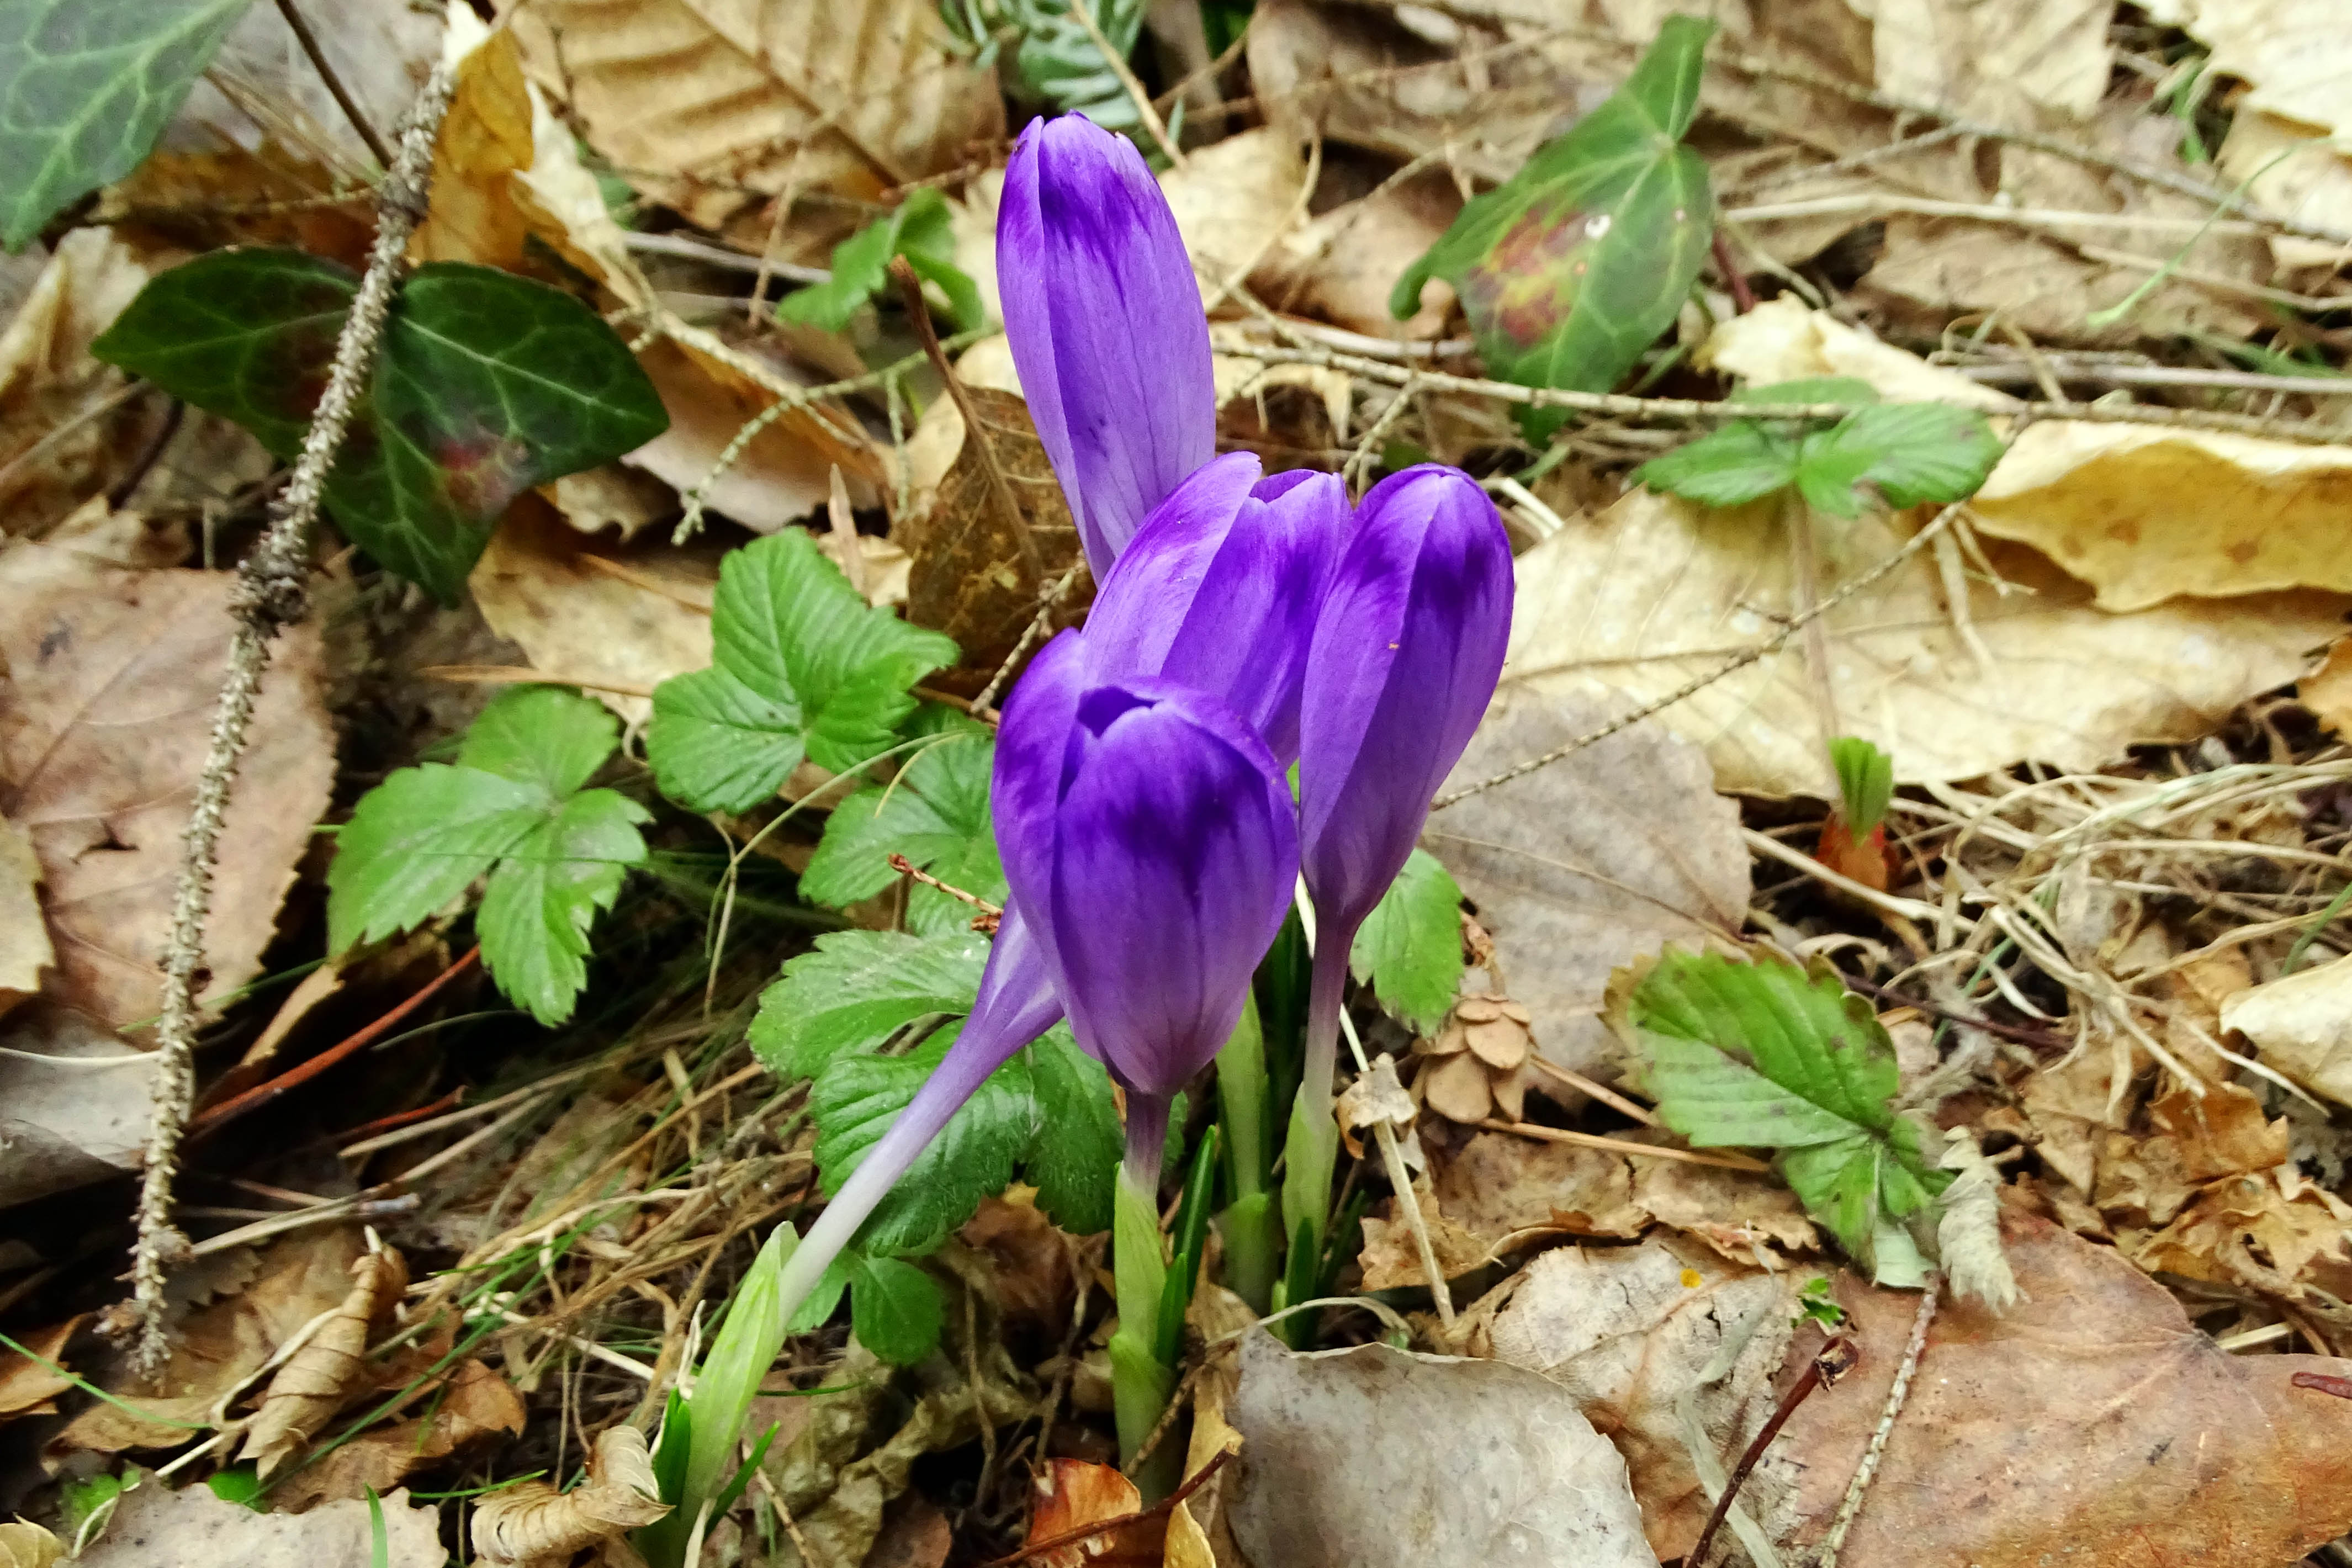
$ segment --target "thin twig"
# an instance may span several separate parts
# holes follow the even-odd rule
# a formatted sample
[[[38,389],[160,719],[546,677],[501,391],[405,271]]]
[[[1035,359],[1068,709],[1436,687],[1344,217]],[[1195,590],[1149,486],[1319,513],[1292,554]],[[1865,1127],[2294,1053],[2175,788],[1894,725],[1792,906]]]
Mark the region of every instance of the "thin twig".
[[[328,61],[319,40],[293,0],[276,0],[277,7],[327,89],[382,168],[392,169],[396,154],[373,125]]]
[[[994,704],[1024,655],[1044,639],[1050,629],[1055,609],[1072,585],[1083,562],[1070,565],[1041,598],[1036,616],[983,689],[971,702],[968,711],[974,717],[989,722],[995,710]]]
[[[1684,1568],[1704,1568],[1708,1550],[1746,1479],[1797,1407],[1820,1387],[1832,1386],[1853,1367],[1858,1358],[1854,1342],[1843,1336],[1831,1341],[1813,1359],[1747,1446],[1721,1489],[1696,1542],[1684,1558]]]
[[[1752,1173],[1769,1173],[1770,1166],[1750,1157],[1729,1153],[1716,1153],[1645,1143],[1534,1123],[1486,1118],[1476,1123],[1483,1128],[1538,1140],[1601,1149],[1629,1156],[1654,1158]]]
[[[436,66],[410,111],[401,146],[380,192],[376,243],[340,335],[331,370],[290,478],[272,505],[267,533],[242,567],[230,604],[237,623],[205,760],[185,834],[165,959],[152,1126],[138,1215],[134,1266],[137,1365],[151,1374],[167,1353],[163,1294],[169,1266],[187,1247],[171,1222],[178,1144],[194,1101],[194,999],[222,821],[273,638],[307,614],[309,540],[323,485],[370,374],[410,234],[425,211],[435,137],[451,100],[453,72]]]
[[[1068,15],[1079,23],[1135,104],[1145,129],[1175,167],[1183,167],[1187,160],[1181,150],[1174,143],[1150,98],[1130,68],[1121,52],[1108,39],[1095,18],[1091,0],[1077,0],[1067,7]]]
[[[1940,1273],[1930,1271],[1925,1282],[1923,1297],[1881,1415],[1830,1529],[1813,1562],[1812,1568],[1834,1568],[1847,1535],[1863,1505],[1880,1462],[1886,1443],[1905,1405],[1911,1382],[1921,1361],[1944,1284]]]

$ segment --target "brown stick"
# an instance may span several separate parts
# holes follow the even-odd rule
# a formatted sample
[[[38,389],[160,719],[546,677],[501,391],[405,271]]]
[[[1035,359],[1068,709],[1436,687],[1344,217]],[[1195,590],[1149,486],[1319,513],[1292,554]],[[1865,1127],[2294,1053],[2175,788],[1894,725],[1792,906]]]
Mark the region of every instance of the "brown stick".
[[[1704,1568],[1706,1553],[1745,1480],[1796,1408],[1819,1387],[1832,1385],[1852,1369],[1859,1356],[1853,1341],[1842,1337],[1833,1340],[1816,1356],[1746,1448],[1723,1487],[1695,1545],[1683,1560],[1685,1568]]]
[[[316,36],[293,0],[275,0],[278,9],[306,56],[357,133],[367,145],[381,168],[390,171],[395,160],[395,153],[367,118],[330,64]]]

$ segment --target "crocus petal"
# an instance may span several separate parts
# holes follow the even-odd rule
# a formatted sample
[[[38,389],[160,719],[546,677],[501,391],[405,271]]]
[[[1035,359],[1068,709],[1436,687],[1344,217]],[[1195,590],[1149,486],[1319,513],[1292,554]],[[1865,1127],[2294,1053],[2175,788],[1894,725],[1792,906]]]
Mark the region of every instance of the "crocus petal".
[[[1217,696],[1259,732],[1279,764],[1297,758],[1301,688],[1315,620],[1350,517],[1343,485],[1337,476],[1299,472],[1260,481],[1255,458],[1238,452],[1216,458],[1189,478],[1152,513],[1101,589],[1084,632],[1097,672],[1105,677],[1161,677]]]
[[[1065,491],[1092,572],[1098,583],[1152,508],[1214,452],[1215,402],[1208,333],[1190,260],[1163,195],[1132,143],[1075,113],[1027,126],[1008,165],[999,215],[997,263],[1007,335],[1032,418]]]
[[[1037,940],[1078,1040],[1132,1090],[1163,1100],[1212,1059],[1237,1022],[1252,971],[1281,924],[1296,874],[1297,842],[1284,776],[1254,731],[1216,699],[1170,681],[1091,679],[1075,638],[1064,638],[1039,658],[1047,678],[1030,702],[1034,665],[1004,712],[993,784],[1006,879]]]
[[[1319,612],[1308,661],[1302,716],[1301,828],[1303,869],[1319,918],[1344,945],[1408,858],[1436,789],[1465,748],[1492,695],[1505,656],[1511,611],[1512,569],[1507,537],[1494,506],[1475,483],[1455,469],[1424,465],[1393,475],[1369,493]]]

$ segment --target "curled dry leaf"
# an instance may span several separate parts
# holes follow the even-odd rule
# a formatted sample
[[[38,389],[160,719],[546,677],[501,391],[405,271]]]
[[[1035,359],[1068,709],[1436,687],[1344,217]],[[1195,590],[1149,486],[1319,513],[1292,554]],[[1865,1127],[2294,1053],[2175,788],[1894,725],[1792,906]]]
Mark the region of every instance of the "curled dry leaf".
[[[2262,1061],[2312,1091],[2345,1105],[2352,1105],[2352,955],[2236,993],[2221,1003],[2221,1026],[2242,1036],[2258,1048]]]
[[[84,1319],[77,1317],[47,1328],[16,1336],[31,1354],[0,1351],[0,1424],[25,1416],[55,1414],[55,1397],[76,1386],[72,1376],[55,1369],[63,1364],[65,1347]]]
[[[758,532],[770,533],[806,516],[828,499],[832,468],[842,468],[855,505],[874,506],[877,461],[863,436],[807,405],[770,422],[749,441],[731,466],[713,478],[718,458],[741,429],[774,401],[773,395],[738,369],[699,351],[663,338],[642,350],[637,359],[659,394],[671,421],[667,431],[623,459],[684,493],[707,483],[703,499],[709,508]],[[793,384],[812,384],[813,376],[756,348],[745,348],[780,379]]]
[[[666,1517],[672,1506],[661,1500],[644,1435],[632,1426],[616,1426],[599,1435],[588,1463],[586,1479],[571,1491],[562,1493],[544,1481],[528,1481],[485,1499],[475,1514],[472,1530],[473,1547],[482,1563],[502,1567],[566,1563],[577,1552]]]
[[[478,1359],[467,1358],[415,1392],[420,1415],[367,1430],[281,1479],[271,1490],[272,1504],[297,1512],[320,1502],[363,1497],[369,1489],[383,1495],[414,1474],[501,1435],[520,1434],[527,1415],[521,1398],[503,1376]],[[374,1380],[379,1387],[389,1380],[389,1374]]]
[[[264,1479],[292,1458],[344,1403],[365,1377],[365,1353],[377,1319],[388,1316],[406,1288],[407,1273],[402,1255],[390,1249],[362,1254],[350,1268],[353,1282],[347,1296],[305,1345],[280,1367],[247,1433],[240,1457],[254,1460]]]
[[[1443,236],[1463,205],[1457,191],[1444,178],[1433,175],[1381,188],[1368,196],[1333,207],[1286,234],[1254,277],[1270,307],[1319,316],[1345,329],[1377,337],[1424,340],[1439,336],[1455,299],[1451,286],[1434,278],[1423,286],[1420,309],[1402,323],[1391,317],[1387,301],[1398,276]]]
[[[1159,179],[1192,260],[1205,300],[1224,292],[1230,283],[1244,280],[1273,253],[1277,243],[1305,212],[1307,172],[1295,138],[1270,127],[1246,131],[1190,153],[1185,163],[1164,172]]]
[[[74,229],[59,240],[31,289],[0,331],[0,515],[6,516],[11,535],[37,535],[128,469],[138,442],[142,413],[137,406],[104,407],[118,383],[113,372],[89,355],[89,345],[135,297],[157,268],[110,228]]]
[[[1409,1134],[1418,1115],[1417,1106],[1397,1078],[1394,1058],[1384,1054],[1373,1059],[1368,1071],[1354,1080],[1339,1097],[1336,1114],[1353,1157],[1363,1157],[1355,1131],[1385,1123]]]
[[[1065,1458],[1047,1459],[1034,1476],[1033,1506],[1025,1545],[1054,1540],[1095,1523],[1132,1515],[1143,1506],[1136,1484],[1113,1467]],[[1148,1520],[1130,1523],[1101,1536],[1086,1537],[1038,1554],[1034,1561],[1046,1568],[1156,1568],[1162,1557],[1163,1521]]]
[[[1717,796],[1705,753],[1658,722],[1638,724],[1593,746],[1433,815],[1423,837],[1475,907],[1479,924],[1493,937],[1498,982],[1525,1013],[1535,1049],[1558,1065],[1588,1072],[1608,1058],[1612,1044],[1598,1016],[1612,970],[1674,942],[1689,943],[1740,926],[1749,894],[1749,861],[1734,802]],[[1589,695],[1506,687],[1447,783],[1448,791],[1479,782],[1599,726],[1619,709]],[[1522,559],[1516,624],[1550,623],[1544,545]],[[1458,1110],[1475,1112],[1464,1051],[1438,1069],[1461,1079]],[[1426,1092],[1442,1111],[1453,1116],[1433,1082]],[[1516,668],[1530,669],[1523,651]]]

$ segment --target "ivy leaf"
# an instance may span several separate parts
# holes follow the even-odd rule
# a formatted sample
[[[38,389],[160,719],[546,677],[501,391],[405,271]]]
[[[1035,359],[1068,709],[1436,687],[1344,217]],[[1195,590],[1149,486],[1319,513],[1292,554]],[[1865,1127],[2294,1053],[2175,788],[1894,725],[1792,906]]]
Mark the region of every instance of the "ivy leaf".
[[[590,310],[561,290],[488,268],[442,262],[418,267],[393,300],[369,388],[325,486],[325,502],[346,533],[384,566],[454,605],[499,515],[522,490],[593,466],[646,443],[668,425],[657,394],[619,337]],[[91,348],[96,356],[148,379],[188,403],[240,423],[281,459],[299,454],[358,281],[350,269],[296,250],[233,248],[200,257],[153,279]]]
[[[578,788],[618,743],[618,722],[600,703],[557,688],[523,686],[499,695],[469,729],[456,765],[426,764],[394,772],[362,797],[341,834],[328,876],[331,952],[393,935],[431,918],[486,873],[489,878],[476,923],[486,965],[504,994],[547,1025],[567,1018],[585,981],[588,929],[598,912],[611,906],[627,868],[643,862],[647,851],[636,826],[650,819],[643,806],[611,790]]]
[[[991,821],[989,786],[995,745],[983,728],[976,726],[923,749],[889,786],[862,789],[834,809],[821,841],[799,882],[803,896],[817,903],[841,909],[882,892],[898,878],[887,859],[895,852],[949,884],[1002,907],[1007,889]],[[969,929],[974,910],[936,889],[918,884],[908,895],[905,924],[921,934],[950,934]]]
[[[1415,849],[1356,935],[1349,959],[1358,982],[1370,984],[1389,1009],[1426,1034],[1434,1034],[1453,1003],[1464,967],[1459,887],[1440,862],[1423,850]]]
[[[950,638],[906,625],[887,609],[870,607],[803,530],[788,529],[730,553],[723,563],[713,606],[714,666],[664,681],[655,689],[647,752],[665,794],[695,810],[742,812],[772,797],[803,757],[838,773],[892,745],[897,727],[916,707],[908,689],[925,672],[954,664],[959,653]]]
[[[848,1271],[852,1302],[852,1328],[859,1342],[885,1363],[908,1366],[925,1359],[938,1345],[944,1324],[944,1301],[937,1284],[919,1267],[896,1258],[853,1254]]]
[[[250,1],[247,0],[15,0],[0,8],[0,244],[16,253],[58,212],[91,191],[127,175],[142,162]]]
[[[914,1255],[930,1251],[951,1231],[970,1219],[982,1199],[1004,1189],[1036,1132],[1036,1110],[1028,1062],[1018,1054],[986,1079],[927,1147],[867,1219],[859,1234],[858,1246],[877,1255]],[[835,1058],[817,1078],[811,1089],[810,1110],[817,1129],[816,1154],[825,1194],[835,1194],[908,1104],[951,1045],[960,1027],[946,1027],[904,1057],[848,1054]]]
[[[1700,1146],[1737,1145],[1779,1149],[1781,1173],[1811,1213],[1859,1260],[1873,1262],[1881,1225],[1916,1213],[1951,1179],[1924,1155],[1918,1125],[1889,1108],[1898,1082],[1894,1047],[1868,1005],[1827,974],[1812,975],[1787,963],[1669,952],[1643,977],[1630,997],[1629,1018],[1663,1121]]]
[[[1112,1225],[1114,1179],[1123,1151],[1123,1130],[1104,1066],[1081,1051],[1066,1026],[1057,1026],[1027,1050],[1037,1114],[1037,1132],[1023,1161],[1024,1178],[1038,1189],[1038,1206],[1062,1229],[1080,1237],[1108,1230]]]
[[[918,275],[943,290],[959,331],[971,331],[985,324],[985,313],[976,283],[955,265],[950,210],[939,190],[925,186],[913,193],[887,216],[856,232],[833,249],[828,281],[788,294],[776,308],[781,320],[835,331],[843,331],[860,304],[890,287],[887,267],[894,257],[904,256]]]
[[[1842,802],[1839,814],[1856,845],[1861,844],[1883,822],[1893,795],[1892,759],[1871,742],[1856,736],[1840,736],[1829,742],[1829,752],[1840,787]]]
[[[986,938],[970,931],[930,939],[896,932],[845,931],[819,936],[813,951],[786,962],[782,978],[766,989],[748,1037],[753,1052],[769,1070],[788,1082],[815,1078],[836,1058],[871,1049],[905,1025],[928,1015],[967,1013],[973,1002],[990,947]]]
[[[1670,16],[1627,80],[1605,103],[1536,153],[1510,182],[1471,201],[1435,246],[1406,269],[1390,298],[1391,312],[1402,321],[1417,310],[1423,287],[1433,275],[1454,285],[1491,374],[1519,384],[1597,392],[1610,389],[1675,317],[1696,276],[1713,233],[1713,201],[1703,160],[1681,142],[1696,112],[1702,56],[1715,24],[1690,16]],[[1532,440],[1547,438],[1568,416],[1562,409],[1526,409],[1519,421]]]

